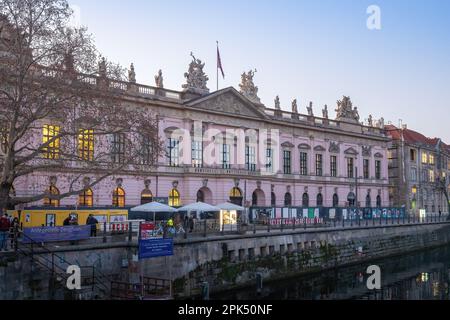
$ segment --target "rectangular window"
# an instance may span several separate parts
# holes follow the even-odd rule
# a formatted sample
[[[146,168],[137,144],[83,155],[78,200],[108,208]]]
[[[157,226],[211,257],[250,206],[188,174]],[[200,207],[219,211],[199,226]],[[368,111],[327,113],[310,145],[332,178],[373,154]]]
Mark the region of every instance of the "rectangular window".
[[[316,176],[322,176],[323,174],[323,158],[322,154],[316,154]]]
[[[348,178],[354,178],[354,159],[352,158],[347,158],[347,174]]]
[[[179,140],[171,138],[169,138],[167,144],[167,149],[168,165],[172,167],[175,167],[179,166]]]
[[[435,175],[434,170],[429,170],[429,182],[435,182]]]
[[[78,148],[79,158],[82,160],[89,161],[93,161],[94,159],[94,130],[90,129],[81,129],[79,130],[78,141]]]
[[[368,159],[364,159],[363,162],[363,175],[364,179],[369,179],[370,175],[369,170],[369,166],[370,160]]]
[[[291,151],[288,150],[284,150],[283,153],[283,169],[284,174],[291,174]]]
[[[60,133],[60,127],[55,125],[44,125],[43,130],[43,137],[42,141],[44,145],[48,143],[48,146],[42,148],[43,152],[44,158],[49,159],[59,159],[60,153],[60,138],[58,137]]]
[[[300,175],[305,176],[309,175],[308,174],[307,163],[308,154],[305,152],[300,152]]]
[[[416,150],[412,149],[410,149],[410,160],[412,161],[416,161]]]
[[[423,164],[427,164],[428,162],[428,157],[427,153],[423,152],[422,153],[422,162]]]
[[[415,168],[411,168],[411,181],[416,182],[417,180],[417,169]]]
[[[267,148],[266,151],[266,171],[269,172],[273,172],[273,149],[269,148]]]
[[[148,136],[144,135],[142,137],[142,142],[141,157],[142,162],[141,163],[145,165],[152,165],[156,159],[154,159],[153,148],[152,140]]]
[[[112,148],[111,153],[112,161],[115,163],[124,163],[125,157],[125,134],[121,133],[117,133],[112,135]]]
[[[203,165],[203,145],[202,141],[197,141],[193,140],[192,143],[192,151],[191,155],[192,159],[192,166],[195,167],[202,167]]]
[[[331,156],[330,159],[330,173],[331,177],[337,177],[337,156]]]
[[[230,157],[230,145],[226,144],[221,144],[220,147],[220,161],[222,165],[222,168],[226,169],[230,169],[231,168]]]
[[[246,170],[251,171],[256,171],[256,158],[255,154],[256,152],[255,147],[247,146],[245,148],[245,158]]]
[[[375,163],[375,178],[379,180],[381,179],[381,162],[380,160],[376,160]]]
[[[430,165],[434,165],[435,163],[435,159],[433,154],[430,154],[429,157],[429,163]]]

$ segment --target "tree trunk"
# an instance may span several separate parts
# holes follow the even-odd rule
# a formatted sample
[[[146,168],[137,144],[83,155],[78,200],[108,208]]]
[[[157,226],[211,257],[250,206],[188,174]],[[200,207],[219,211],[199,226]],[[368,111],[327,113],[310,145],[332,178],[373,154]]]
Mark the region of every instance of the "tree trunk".
[[[10,193],[11,186],[6,183],[4,183],[0,185],[0,208],[1,212],[0,213],[1,214],[6,210],[10,209],[11,202]]]

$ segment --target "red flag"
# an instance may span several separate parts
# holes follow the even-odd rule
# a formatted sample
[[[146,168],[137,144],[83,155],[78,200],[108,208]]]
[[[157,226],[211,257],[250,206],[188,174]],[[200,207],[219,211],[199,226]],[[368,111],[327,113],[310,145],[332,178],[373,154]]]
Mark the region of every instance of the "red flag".
[[[224,79],[225,77],[222,65],[221,60],[220,54],[218,46],[217,47],[217,68],[220,69],[223,77]]]

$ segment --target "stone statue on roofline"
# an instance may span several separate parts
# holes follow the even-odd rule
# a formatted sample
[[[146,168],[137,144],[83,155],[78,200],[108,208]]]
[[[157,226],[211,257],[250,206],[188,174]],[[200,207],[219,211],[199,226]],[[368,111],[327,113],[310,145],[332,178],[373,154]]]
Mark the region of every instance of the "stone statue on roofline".
[[[163,76],[161,68],[158,72],[158,74],[154,76],[155,80],[155,84],[157,88],[164,88],[163,81]]]
[[[328,119],[329,115],[328,117],[328,109],[327,105],[325,105],[323,111],[322,109],[322,114],[324,119]]]
[[[275,109],[277,110],[281,110],[280,101],[279,96],[277,95],[274,101],[275,103]]]
[[[343,96],[343,99],[337,101],[336,118],[336,120],[343,121],[341,120],[359,123],[360,118],[359,113],[357,107],[353,107],[353,105],[349,96]]]
[[[313,102],[310,102],[308,107],[307,108],[308,116],[314,116],[313,111]]]
[[[136,83],[136,75],[134,65],[135,64],[131,63],[130,69],[128,73],[128,81],[131,83]]]
[[[368,121],[368,125],[369,127],[373,127],[373,119],[372,115],[369,115]]]
[[[209,79],[203,70],[205,63],[195,57],[191,51],[192,62],[190,63],[188,71],[184,75],[186,79],[186,83],[182,87],[186,90],[184,91],[189,91],[200,94],[205,94],[209,93],[209,88],[207,88],[207,82]]]
[[[298,110],[297,99],[294,99],[292,102],[292,113],[297,114],[298,114]]]
[[[258,87],[254,84],[253,80],[254,76],[257,71],[256,68],[253,72],[251,69],[248,73],[244,72],[241,76],[241,82],[239,85],[240,89],[240,93],[246,97],[246,98],[255,103],[261,103],[260,99],[257,94],[258,94]]]

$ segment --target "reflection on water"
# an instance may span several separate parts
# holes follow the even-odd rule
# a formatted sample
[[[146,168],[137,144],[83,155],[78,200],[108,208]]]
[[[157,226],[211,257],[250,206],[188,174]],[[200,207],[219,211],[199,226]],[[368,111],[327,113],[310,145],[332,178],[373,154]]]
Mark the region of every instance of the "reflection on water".
[[[440,248],[418,253],[376,261],[362,265],[347,267],[312,275],[304,276],[289,280],[265,283],[263,290],[260,294],[256,294],[256,287],[247,289],[227,292],[211,296],[211,298],[220,300],[231,299],[249,299],[302,300],[356,299],[373,300],[450,300],[449,288],[450,284],[450,246]],[[366,286],[367,277],[366,270],[371,263],[380,266],[382,274],[382,290],[369,291]]]

